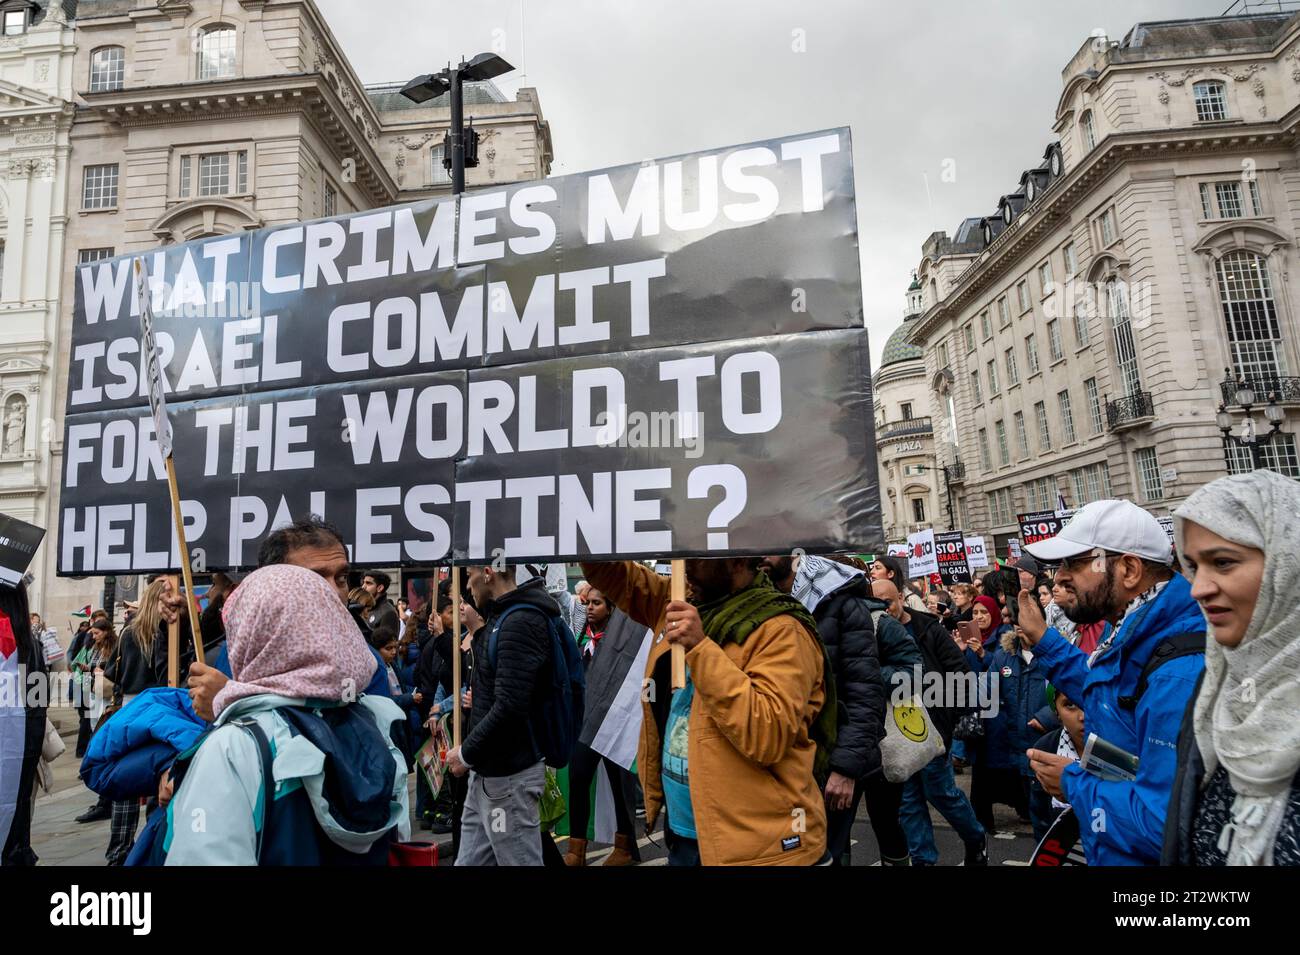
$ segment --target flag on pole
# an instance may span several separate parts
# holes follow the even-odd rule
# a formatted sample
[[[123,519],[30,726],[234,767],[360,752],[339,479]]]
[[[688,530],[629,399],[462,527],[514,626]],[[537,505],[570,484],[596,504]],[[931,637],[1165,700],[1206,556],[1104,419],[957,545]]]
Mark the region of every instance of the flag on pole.
[[[168,417],[153,327],[152,298],[144,266],[143,259],[135,259],[136,292],[140,318],[142,355],[145,359],[149,401],[155,429],[155,434],[162,458],[166,459],[172,455],[172,431]]]
[[[88,618],[92,612],[92,605],[88,604],[79,610],[72,613],[72,616],[78,618]]]

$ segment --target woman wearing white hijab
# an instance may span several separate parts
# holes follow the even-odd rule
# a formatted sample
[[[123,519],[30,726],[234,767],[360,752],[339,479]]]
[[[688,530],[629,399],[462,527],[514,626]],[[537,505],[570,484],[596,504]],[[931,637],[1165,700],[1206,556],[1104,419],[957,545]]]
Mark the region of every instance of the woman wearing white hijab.
[[[1209,624],[1204,677],[1183,724],[1179,740],[1179,764],[1166,828],[1162,863],[1189,865],[1300,865],[1300,684],[1295,675],[1300,672],[1300,484],[1275,472],[1262,470],[1217,480],[1195,492],[1174,514],[1177,551]]]

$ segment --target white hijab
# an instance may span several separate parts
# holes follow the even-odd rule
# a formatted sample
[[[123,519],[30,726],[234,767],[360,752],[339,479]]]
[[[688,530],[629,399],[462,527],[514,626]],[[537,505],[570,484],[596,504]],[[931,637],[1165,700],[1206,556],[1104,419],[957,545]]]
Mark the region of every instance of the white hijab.
[[[1179,555],[1183,559],[1185,521],[1191,521],[1229,541],[1264,551],[1265,565],[1255,609],[1241,643],[1235,649],[1222,646],[1213,637],[1213,627],[1208,625],[1205,676],[1194,710],[1194,732],[1209,776],[1221,764],[1227,769],[1236,798],[1219,843],[1230,865],[1268,865],[1300,762],[1300,582],[1300,483],[1272,471],[1261,470],[1217,480],[1196,491],[1175,513],[1175,537]]]

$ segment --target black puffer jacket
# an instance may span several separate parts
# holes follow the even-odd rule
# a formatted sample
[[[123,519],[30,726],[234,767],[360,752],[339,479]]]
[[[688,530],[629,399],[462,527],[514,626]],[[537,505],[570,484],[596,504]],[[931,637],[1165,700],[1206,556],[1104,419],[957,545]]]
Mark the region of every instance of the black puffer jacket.
[[[939,619],[932,615],[909,610],[911,630],[922,655],[924,672],[939,674],[953,673],[970,674],[969,663]],[[951,751],[953,731],[959,719],[974,707],[964,706],[926,707],[931,719],[943,739],[946,749]],[[974,684],[967,684],[972,690]]]
[[[836,743],[829,765],[831,770],[851,779],[861,780],[881,770],[880,742],[884,734],[885,688],[882,680],[866,579],[857,577],[824,598],[814,611],[819,633],[833,668],[839,710]]]
[[[473,648],[475,664],[472,675],[472,706],[469,732],[461,748],[466,762],[481,776],[509,776],[534,765],[542,758],[533,742],[528,719],[542,701],[538,694],[551,683],[551,636],[546,616],[560,616],[559,607],[546,591],[544,580],[536,578],[484,606],[485,624],[476,634]],[[518,603],[530,608],[511,613],[500,627],[494,655],[488,651],[497,616]]]

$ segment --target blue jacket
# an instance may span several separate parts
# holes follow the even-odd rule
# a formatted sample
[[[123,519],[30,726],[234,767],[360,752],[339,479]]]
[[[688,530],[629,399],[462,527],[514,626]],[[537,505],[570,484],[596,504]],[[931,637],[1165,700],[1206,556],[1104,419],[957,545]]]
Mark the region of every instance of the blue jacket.
[[[156,794],[160,776],[178,754],[189,748],[207,728],[207,724],[193,711],[187,690],[176,688],[152,688],[141,693],[99,729],[92,737],[80,768],[80,777],[89,789],[113,801],[123,801]]]
[[[981,665],[984,671],[982,678],[990,680],[998,702],[997,715],[984,720],[985,737],[976,759],[993,769],[1016,769],[1022,774],[1030,774],[1026,752],[1043,734],[1028,725],[1030,720],[1041,716],[1039,711],[1046,703],[1044,668],[1035,657],[1027,664],[1019,652],[1009,652],[999,646],[995,651],[986,653]]]
[[[1134,695],[1143,668],[1162,639],[1184,633],[1206,633],[1206,622],[1190,591],[1190,583],[1176,574],[1157,597],[1125,620],[1110,647],[1088,669],[1087,656],[1050,628],[1033,652],[1044,665],[1050,682],[1084,707],[1085,730],[1139,757],[1137,780],[1129,782],[1106,782],[1076,764],[1066,768],[1061,779],[1063,792],[1079,819],[1082,843],[1090,865],[1156,865],[1160,860],[1164,827],[1176,770],[1178,739],[1182,717],[1205,664],[1203,654],[1175,658],[1152,673],[1146,690],[1132,711],[1120,706],[1120,697]]]

